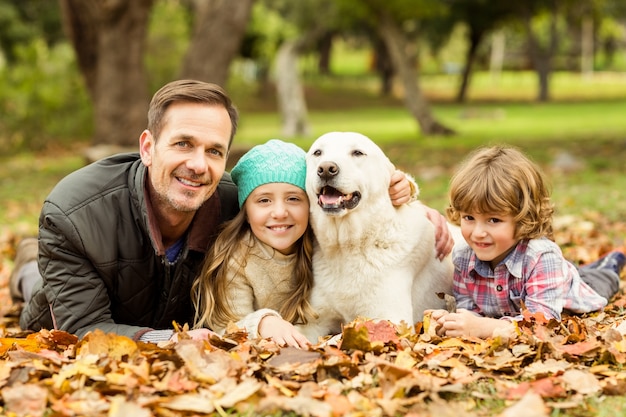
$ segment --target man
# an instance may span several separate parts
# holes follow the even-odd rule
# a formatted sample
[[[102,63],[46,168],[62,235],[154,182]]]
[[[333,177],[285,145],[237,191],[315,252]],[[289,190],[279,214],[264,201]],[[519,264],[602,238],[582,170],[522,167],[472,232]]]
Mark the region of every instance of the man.
[[[128,336],[136,340],[156,342],[169,339],[173,336],[172,323],[192,323],[193,309],[190,297],[191,283],[199,274],[206,251],[213,242],[220,225],[238,212],[237,189],[225,171],[228,152],[237,129],[238,113],[230,99],[218,85],[190,80],[182,80],[169,83],[156,92],[150,104],[147,129],[139,137],[139,153],[115,155],[82,168],[64,178],[45,200],[39,220],[38,274],[33,266],[36,253],[30,244],[31,255],[24,256],[11,279],[12,296],[16,299],[24,298],[25,304],[20,320],[21,328],[35,330],[56,328],[81,336],[96,329]],[[397,175],[389,191],[397,205],[410,199],[408,182],[403,175]],[[438,228],[438,252],[448,253],[452,247],[439,213],[431,210],[431,217]]]
[[[192,316],[189,288],[200,270],[206,249],[210,245],[219,225],[237,214],[237,190],[225,171],[227,154],[237,128],[238,114],[230,99],[219,86],[194,81],[184,80],[171,83],[158,90],[150,104],[147,129],[142,132],[139,141],[139,153],[113,156],[72,173],[55,187],[44,203],[40,218],[39,245],[39,268],[44,280],[35,289],[20,318],[20,326],[25,329],[58,328],[82,336],[96,328],[143,340],[169,339],[172,331],[159,332],[152,329],[170,329],[173,321],[188,322]]]

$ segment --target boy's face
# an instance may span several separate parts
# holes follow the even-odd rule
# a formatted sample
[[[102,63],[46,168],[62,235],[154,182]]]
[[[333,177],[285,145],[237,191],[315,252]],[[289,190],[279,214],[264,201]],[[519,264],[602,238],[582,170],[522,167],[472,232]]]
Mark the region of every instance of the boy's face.
[[[512,215],[504,215],[488,213],[471,213],[461,212],[461,219],[460,226],[463,237],[479,259],[482,261],[490,263],[492,269],[499,264],[514,247],[518,241],[515,237],[516,223]]]

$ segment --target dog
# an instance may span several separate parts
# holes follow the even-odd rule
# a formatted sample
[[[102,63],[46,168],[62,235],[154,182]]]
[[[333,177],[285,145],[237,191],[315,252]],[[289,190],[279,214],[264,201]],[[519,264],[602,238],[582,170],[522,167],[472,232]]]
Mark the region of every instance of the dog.
[[[314,280],[310,302],[318,316],[299,328],[312,343],[317,343],[320,337],[340,333],[342,325],[359,318],[388,320],[396,324],[404,323],[410,325],[422,320],[424,309],[445,308],[445,302],[436,293],[452,294],[453,265],[449,256],[442,261],[436,258],[434,225],[427,218],[422,204],[417,201],[397,207],[393,207],[389,194],[390,179],[396,168],[379,147],[370,138],[355,132],[329,132],[316,139],[307,153],[306,191],[310,201],[310,223],[316,238],[313,253],[313,270]]]

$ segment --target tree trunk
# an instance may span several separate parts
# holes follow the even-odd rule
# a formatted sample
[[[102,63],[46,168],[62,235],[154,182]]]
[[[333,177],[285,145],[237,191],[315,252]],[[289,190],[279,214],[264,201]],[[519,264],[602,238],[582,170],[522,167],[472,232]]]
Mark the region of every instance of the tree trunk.
[[[457,94],[456,100],[459,104],[466,100],[467,91],[470,83],[472,68],[478,48],[483,37],[484,31],[470,28],[469,39],[469,47],[466,55],[465,66],[462,74],[462,78],[459,90]]]
[[[584,77],[589,78],[593,75],[594,67],[594,27],[593,18],[589,16],[585,16],[582,21],[581,40],[581,72]]]
[[[490,58],[490,66],[489,64],[491,78],[494,84],[497,84],[499,81],[503,66],[505,50],[505,33],[501,30],[499,30],[493,34],[492,39],[492,44]]]
[[[382,16],[378,28],[380,34],[386,45],[395,67],[404,87],[404,97],[407,108],[416,119],[424,135],[450,135],[455,133],[453,130],[445,126],[436,120],[431,111],[430,106],[419,87],[418,73],[412,64],[413,60],[411,56],[407,53],[409,43],[406,37],[401,30],[389,16]]]
[[[299,135],[304,136],[308,135],[310,130],[307,119],[308,115],[304,93],[298,70],[298,41],[286,41],[278,48],[276,59],[276,79],[277,97],[282,119],[282,134],[287,139],[295,137]]]
[[[91,97],[94,103],[96,99],[97,70],[98,64],[98,48],[93,46],[98,45],[99,31],[99,25],[95,24],[99,21],[98,8],[93,5],[93,2],[72,0],[60,0],[59,2],[63,24],[63,28],[66,35],[73,45],[79,69],[83,77],[87,90]]]
[[[373,54],[373,64],[374,68],[379,75],[381,80],[380,89],[380,95],[384,97],[390,96],[392,92],[393,83],[393,78],[395,71],[385,42],[377,36],[372,36]]]
[[[308,112],[303,88],[298,69],[298,58],[301,53],[312,48],[328,31],[324,26],[320,25],[314,29],[304,32],[298,39],[284,41],[279,48],[275,59],[277,98],[282,118],[282,131],[285,138],[292,138],[298,136],[305,136],[309,134],[310,130],[308,119]]]
[[[317,48],[319,56],[318,65],[318,70],[320,74],[327,75],[331,74],[330,66],[331,62],[331,57],[333,41],[334,41],[335,33],[331,31],[322,36],[318,43]]]
[[[195,11],[195,21],[193,34],[189,48],[183,62],[180,77],[205,81],[225,86],[228,79],[230,64],[238,54],[251,13],[251,10],[255,0],[195,0],[193,3]]]
[[[105,144],[137,147],[139,134],[146,127],[146,116],[149,98],[145,68],[143,64],[144,48],[148,22],[153,0],[118,1],[84,0],[60,0],[65,30],[75,49],[78,63],[94,105],[95,133],[92,141],[96,146]]]
[[[537,100],[540,102],[547,102],[550,98],[550,82],[552,58],[556,51],[558,43],[557,20],[557,7],[556,0],[550,1],[550,24],[548,40],[548,45],[544,48],[541,47],[538,37],[533,31],[531,23],[532,17],[529,11],[525,17],[525,23],[528,39],[529,52],[532,64],[538,76],[539,88]]]

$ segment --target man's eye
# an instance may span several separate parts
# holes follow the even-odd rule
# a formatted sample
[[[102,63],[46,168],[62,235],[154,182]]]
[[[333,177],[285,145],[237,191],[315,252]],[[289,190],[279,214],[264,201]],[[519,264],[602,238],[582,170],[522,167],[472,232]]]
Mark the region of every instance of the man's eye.
[[[212,155],[221,157],[222,156],[225,154],[221,151],[217,149],[209,149],[207,152]]]

